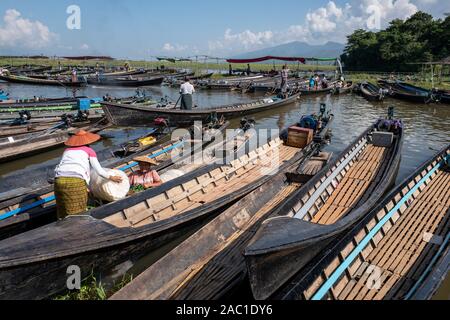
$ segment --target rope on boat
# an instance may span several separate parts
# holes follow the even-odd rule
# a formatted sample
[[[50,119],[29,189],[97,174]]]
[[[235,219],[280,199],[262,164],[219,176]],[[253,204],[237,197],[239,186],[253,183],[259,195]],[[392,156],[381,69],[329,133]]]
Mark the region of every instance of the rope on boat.
[[[407,193],[396,205],[396,206],[387,213],[380,221],[364,238],[345,260],[338,267],[328,279],[314,295],[310,300],[322,300],[327,293],[335,284],[347,269],[358,256],[366,247],[375,236],[392,217],[411,197],[414,193],[418,191],[421,186],[442,166],[444,162],[440,162]]]
[[[44,204],[49,203],[55,200],[55,196],[53,195],[32,203],[23,207],[10,211],[4,214],[0,215],[0,221],[4,220],[10,217],[23,213],[28,210],[35,208]],[[184,144],[184,141],[182,141],[176,144],[175,144],[168,148],[162,150],[148,157],[151,159],[153,159],[163,154],[171,151]],[[131,164],[121,168],[118,170],[124,171],[137,165],[139,164],[136,162],[132,162]]]

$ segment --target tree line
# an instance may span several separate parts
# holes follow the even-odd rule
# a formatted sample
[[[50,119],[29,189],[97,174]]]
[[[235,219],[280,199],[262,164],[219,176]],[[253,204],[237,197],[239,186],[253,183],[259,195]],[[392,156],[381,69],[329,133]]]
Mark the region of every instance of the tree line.
[[[450,15],[445,19],[435,19],[430,15],[420,11],[406,20],[396,19],[392,21],[386,29],[375,32],[359,29],[347,37],[348,39],[347,45],[341,58],[347,69],[358,71],[417,71],[420,67],[420,63],[425,62],[438,61],[450,55]]]

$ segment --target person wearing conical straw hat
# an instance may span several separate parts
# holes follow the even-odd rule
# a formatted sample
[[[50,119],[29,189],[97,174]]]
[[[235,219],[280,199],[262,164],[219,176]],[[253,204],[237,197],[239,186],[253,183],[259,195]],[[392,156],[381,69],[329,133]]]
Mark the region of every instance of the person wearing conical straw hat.
[[[90,182],[90,173],[93,169],[99,176],[117,183],[121,183],[123,178],[110,175],[106,170],[102,168],[97,158],[96,152],[89,145],[102,139],[99,135],[80,130],[66,141],[65,144],[68,148],[64,152],[61,162],[55,169],[55,184],[54,186],[58,219],[63,219],[71,215],[81,214],[87,211],[88,195],[88,186]]]
[[[153,188],[162,185],[162,181],[157,171],[152,169],[152,167],[157,165],[156,161],[147,157],[143,156],[144,157],[138,157],[133,160],[139,163],[140,170],[135,172],[128,177],[130,181],[130,186],[135,187],[141,186],[145,189]]]

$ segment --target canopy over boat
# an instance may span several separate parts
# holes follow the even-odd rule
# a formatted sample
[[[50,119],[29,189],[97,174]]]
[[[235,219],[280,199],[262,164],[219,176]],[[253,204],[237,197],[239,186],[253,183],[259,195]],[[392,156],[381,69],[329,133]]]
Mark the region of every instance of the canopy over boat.
[[[306,59],[302,57],[286,57],[268,56],[264,56],[264,57],[248,59],[228,59],[227,62],[230,63],[254,63],[261,62],[269,60],[279,60],[293,62],[300,62],[304,64],[306,63]]]

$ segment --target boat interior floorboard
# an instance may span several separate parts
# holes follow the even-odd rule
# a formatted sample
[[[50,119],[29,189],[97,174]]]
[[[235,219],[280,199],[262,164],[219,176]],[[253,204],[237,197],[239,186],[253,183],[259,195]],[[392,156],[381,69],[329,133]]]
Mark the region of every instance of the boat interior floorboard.
[[[269,171],[283,162],[292,158],[299,150],[299,149],[282,145],[279,139],[277,143],[273,143],[271,147],[260,148],[234,161],[229,165],[222,166],[210,172],[181,185],[179,185],[157,196],[140,203],[119,213],[104,219],[107,223],[115,225],[117,227],[132,227],[136,228],[144,226],[151,223],[172,217],[184,212],[194,209],[211,202],[217,199],[219,194],[222,197],[237,191],[244,186],[251,184],[265,175],[264,170],[261,170],[266,167]]]
[[[378,147],[369,144],[348,171],[320,210],[313,217],[312,222],[318,224],[333,224],[348,213],[358,203],[360,198],[365,194],[376,177],[387,153],[388,148]]]
[[[450,207],[450,173],[439,170],[435,177],[424,188],[397,219],[389,230],[383,230],[382,235],[378,237],[368,249],[363,251],[362,256],[356,261],[356,265],[352,267],[351,280],[347,282],[345,286],[339,285],[332,291],[337,299],[348,300],[368,300],[399,299],[403,298],[411,287],[419,278],[428,264],[425,262],[430,260],[438,250],[439,245],[433,243],[441,237],[445,237],[448,231],[449,218],[447,213]],[[374,270],[380,273],[372,285]]]

